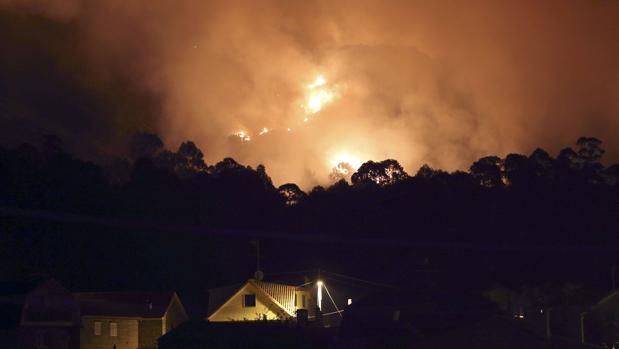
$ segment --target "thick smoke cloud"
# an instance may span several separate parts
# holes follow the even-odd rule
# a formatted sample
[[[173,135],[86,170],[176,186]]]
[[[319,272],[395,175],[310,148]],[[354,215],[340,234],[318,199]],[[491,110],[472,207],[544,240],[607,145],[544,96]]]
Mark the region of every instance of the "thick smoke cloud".
[[[539,145],[554,153],[581,135],[593,135],[605,140],[612,161],[617,159],[619,153],[619,41],[619,2],[602,0],[525,2],[511,1],[289,1],[285,0],[237,1],[150,0],[48,1],[42,7],[38,1],[0,0],[4,11],[23,11],[50,16],[54,20],[73,23],[80,37],[79,51],[98,80],[120,73],[137,88],[161,98],[162,109],[154,126],[172,148],[187,139],[195,140],[211,163],[227,155],[250,165],[264,164],[276,183],[297,182],[304,187],[327,182],[334,159],[343,154],[358,160],[396,158],[412,173],[424,163],[450,170],[467,167],[473,159],[489,154],[528,153]],[[302,105],[307,97],[307,86],[321,73],[337,97],[305,123]],[[252,140],[248,143],[229,135],[241,130],[251,133]],[[258,133],[264,126],[272,131],[259,137]]]

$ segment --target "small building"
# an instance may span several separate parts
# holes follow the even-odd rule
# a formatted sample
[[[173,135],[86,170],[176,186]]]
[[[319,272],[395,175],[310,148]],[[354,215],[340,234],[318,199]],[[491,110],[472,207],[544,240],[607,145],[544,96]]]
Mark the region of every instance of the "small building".
[[[307,310],[308,316],[313,316],[316,304],[311,295],[310,289],[302,286],[300,287],[251,279],[243,284],[209,290],[209,314],[206,319],[211,322],[244,321],[269,320],[281,320],[292,319],[296,317],[297,310],[302,309]]]
[[[180,300],[175,292],[146,293],[136,292],[96,292],[92,293],[74,293],[75,298],[79,301],[81,312],[80,349],[141,349],[156,348],[157,339],[188,319],[186,312]]]
[[[48,278],[32,278],[32,279],[15,282],[0,282],[0,347],[8,349],[77,349],[79,345],[80,310],[77,302],[70,292],[54,279]]]
[[[600,300],[587,311],[583,313],[581,322],[582,328],[582,342],[597,345],[605,343],[609,346],[619,344],[619,290],[614,290]]]

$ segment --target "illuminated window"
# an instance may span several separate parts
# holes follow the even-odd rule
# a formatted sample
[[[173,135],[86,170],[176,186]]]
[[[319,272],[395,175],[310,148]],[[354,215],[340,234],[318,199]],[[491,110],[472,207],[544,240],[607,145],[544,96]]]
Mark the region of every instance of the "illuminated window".
[[[99,321],[95,321],[94,324],[94,335],[96,336],[100,336],[101,334],[102,323]]]
[[[118,324],[115,322],[110,322],[109,326],[110,334],[111,337],[117,337]]]
[[[244,307],[255,307],[256,305],[256,295],[254,294],[249,294],[244,296]]]

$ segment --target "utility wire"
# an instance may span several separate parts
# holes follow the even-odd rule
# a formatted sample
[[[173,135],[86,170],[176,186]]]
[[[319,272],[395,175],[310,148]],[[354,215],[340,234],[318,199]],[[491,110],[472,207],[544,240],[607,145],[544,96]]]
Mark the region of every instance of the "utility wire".
[[[360,278],[349,276],[337,273],[327,271],[323,271],[327,274],[329,274],[346,279],[353,280],[364,283],[387,288],[391,288],[395,289],[396,287],[392,285],[385,284],[371,281],[362,279]]]
[[[151,221],[144,221],[114,217],[96,216],[83,214],[44,210],[24,209],[0,206],[0,216],[7,216],[70,223],[80,223],[111,228],[121,228],[125,229],[174,233],[182,232],[199,234],[203,236],[212,237],[239,238],[257,238],[278,240],[320,242],[350,246],[366,246],[392,248],[427,248],[447,250],[460,250],[494,252],[571,253],[617,253],[619,248],[611,245],[585,246],[567,245],[555,245],[549,246],[467,242],[414,240],[414,241],[398,238],[355,237],[349,236],[337,236],[326,234],[295,233],[287,234],[281,232],[238,229],[224,229],[201,225],[190,225]]]
[[[343,317],[341,313],[339,307],[338,309],[337,305],[331,295],[326,285],[323,285],[323,286],[325,289],[336,310],[340,317]]]
[[[272,276],[283,275],[296,274],[311,273],[317,271],[315,270],[298,270],[300,271],[295,271],[279,272],[269,273],[265,273],[265,276]]]
[[[346,280],[336,278],[332,276],[329,276],[324,279],[337,283],[358,288],[361,288],[371,290],[376,290],[377,286],[367,284],[359,283],[360,282],[344,281]]]
[[[330,316],[328,315],[338,314],[342,317],[341,313],[345,312],[343,311],[345,310],[340,310],[332,312],[322,314],[322,316]]]

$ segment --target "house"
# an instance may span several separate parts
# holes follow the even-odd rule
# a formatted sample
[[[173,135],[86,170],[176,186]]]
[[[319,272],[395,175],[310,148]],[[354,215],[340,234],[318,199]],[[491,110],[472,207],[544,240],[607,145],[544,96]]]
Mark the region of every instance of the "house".
[[[80,310],[77,302],[70,292],[55,280],[50,278],[39,277],[15,282],[0,282],[0,341],[2,348],[13,349],[36,349],[40,348],[53,349],[77,349],[79,345]]]
[[[91,293],[73,293],[79,303],[81,311],[81,326],[79,338],[80,349],[137,349],[156,348],[157,339],[169,331],[187,320],[186,312],[176,293],[172,292],[149,293],[131,292],[95,292]]]
[[[586,312],[582,313],[581,327],[582,333],[581,342],[599,345],[603,343],[610,345],[619,342],[619,290],[614,290],[601,299]]]
[[[313,316],[316,304],[311,294],[309,287],[301,286],[300,287],[277,283],[267,282],[250,278],[245,284],[236,285],[209,290],[209,314],[206,319],[211,322],[244,321],[267,320],[282,320],[295,318],[297,311],[304,308],[309,316]]]
[[[414,347],[413,342],[469,324],[476,323],[492,316],[494,312],[494,306],[475,293],[459,292],[445,289],[425,287],[427,288],[397,288],[379,290],[356,301],[346,307],[340,329],[340,346],[344,348]]]

